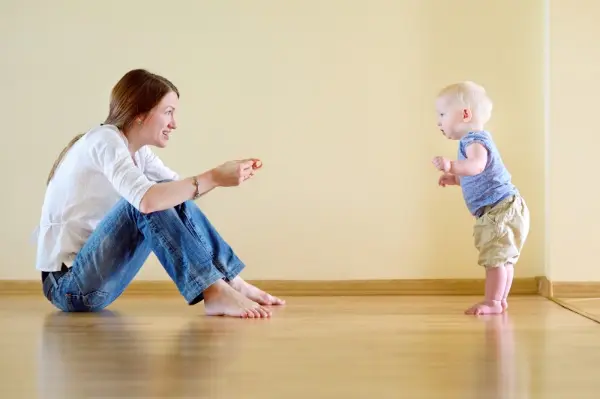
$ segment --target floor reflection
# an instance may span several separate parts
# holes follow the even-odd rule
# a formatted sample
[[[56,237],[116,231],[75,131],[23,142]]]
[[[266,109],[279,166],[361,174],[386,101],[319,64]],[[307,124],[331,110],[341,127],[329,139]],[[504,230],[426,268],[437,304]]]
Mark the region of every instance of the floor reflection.
[[[528,397],[528,385],[522,385],[527,382],[527,374],[520,374],[516,357],[515,332],[509,312],[501,315],[488,315],[476,317],[485,325],[485,338],[483,342],[483,350],[480,354],[482,359],[480,372],[478,376],[476,397],[481,398],[505,398]],[[527,361],[521,359],[520,365],[521,369]]]
[[[38,389],[40,397],[49,398],[129,397],[134,398],[211,397],[220,383],[220,369],[226,366],[228,352],[234,351],[229,322],[223,319],[181,321],[175,318],[173,326],[154,330],[148,327],[152,320],[121,315],[110,310],[95,314],[78,314],[54,313],[47,316],[44,323],[40,350]],[[175,330],[178,322],[181,326]]]

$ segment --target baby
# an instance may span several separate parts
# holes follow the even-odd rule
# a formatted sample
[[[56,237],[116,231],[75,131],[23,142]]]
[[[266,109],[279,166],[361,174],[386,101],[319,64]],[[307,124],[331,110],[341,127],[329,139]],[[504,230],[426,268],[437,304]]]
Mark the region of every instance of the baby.
[[[467,81],[448,86],[439,93],[436,102],[438,117],[438,126],[446,138],[459,141],[457,161],[441,157],[435,157],[432,164],[443,173],[438,182],[440,186],[460,185],[467,206],[470,212],[476,219],[474,227],[474,243],[479,253],[478,264],[486,268],[485,299],[466,310],[467,314],[475,315],[503,313],[507,308],[507,301],[514,275],[514,266],[519,258],[530,228],[530,217],[528,207],[517,189],[511,182],[511,176],[505,166],[489,132],[483,128],[491,117],[492,103],[484,88],[472,82]]]

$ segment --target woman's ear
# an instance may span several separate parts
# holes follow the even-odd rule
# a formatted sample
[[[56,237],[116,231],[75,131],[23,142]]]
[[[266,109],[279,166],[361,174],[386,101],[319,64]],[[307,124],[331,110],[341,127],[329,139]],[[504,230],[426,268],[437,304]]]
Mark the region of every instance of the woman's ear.
[[[137,114],[135,118],[133,122],[134,122],[134,125],[140,126],[144,123],[147,116],[146,114]]]

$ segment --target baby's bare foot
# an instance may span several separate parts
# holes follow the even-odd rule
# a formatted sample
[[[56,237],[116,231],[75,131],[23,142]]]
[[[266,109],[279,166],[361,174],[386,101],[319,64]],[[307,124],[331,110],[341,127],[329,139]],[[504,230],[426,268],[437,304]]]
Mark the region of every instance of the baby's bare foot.
[[[248,283],[239,276],[230,281],[230,285],[236,290],[251,300],[255,301],[262,305],[284,305],[285,301],[269,294]]]
[[[267,318],[271,316],[271,311],[261,306],[235,290],[221,279],[204,291],[204,295],[205,311],[208,316],[225,316],[245,318]]]
[[[488,300],[481,302],[474,305],[465,311],[465,314],[472,315],[500,314],[504,311],[500,301],[486,301]]]

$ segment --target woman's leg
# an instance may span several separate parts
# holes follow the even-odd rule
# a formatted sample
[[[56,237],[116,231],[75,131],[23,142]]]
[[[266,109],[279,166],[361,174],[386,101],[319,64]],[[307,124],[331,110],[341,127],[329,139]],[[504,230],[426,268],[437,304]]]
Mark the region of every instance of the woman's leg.
[[[45,284],[47,296],[56,307],[67,312],[75,312],[98,311],[106,307],[119,297],[137,274],[151,252],[150,242],[146,240],[144,236],[137,227],[135,222],[128,215],[128,202],[120,201],[99,224],[78,253],[71,268],[61,272],[51,273],[46,279]]]
[[[219,234],[205,215],[193,201],[187,201],[176,208],[185,224],[195,235],[206,251],[212,254],[212,259],[216,268],[223,273],[225,279],[232,287],[252,300],[264,305],[281,305],[286,302],[261,290],[243,280],[239,275],[244,266],[243,262],[239,259],[232,249]]]
[[[212,256],[185,225],[177,208],[149,214],[142,214],[123,199],[111,211],[95,230],[77,256],[72,268],[58,280],[50,292],[53,302],[60,308],[66,311],[95,311],[106,307],[118,297],[135,276],[149,255],[150,251],[154,252],[180,292],[189,304],[194,304],[204,299],[207,313],[211,315],[225,315],[245,317],[256,317],[267,316],[271,313],[232,289],[222,280],[226,277],[212,264]]]

